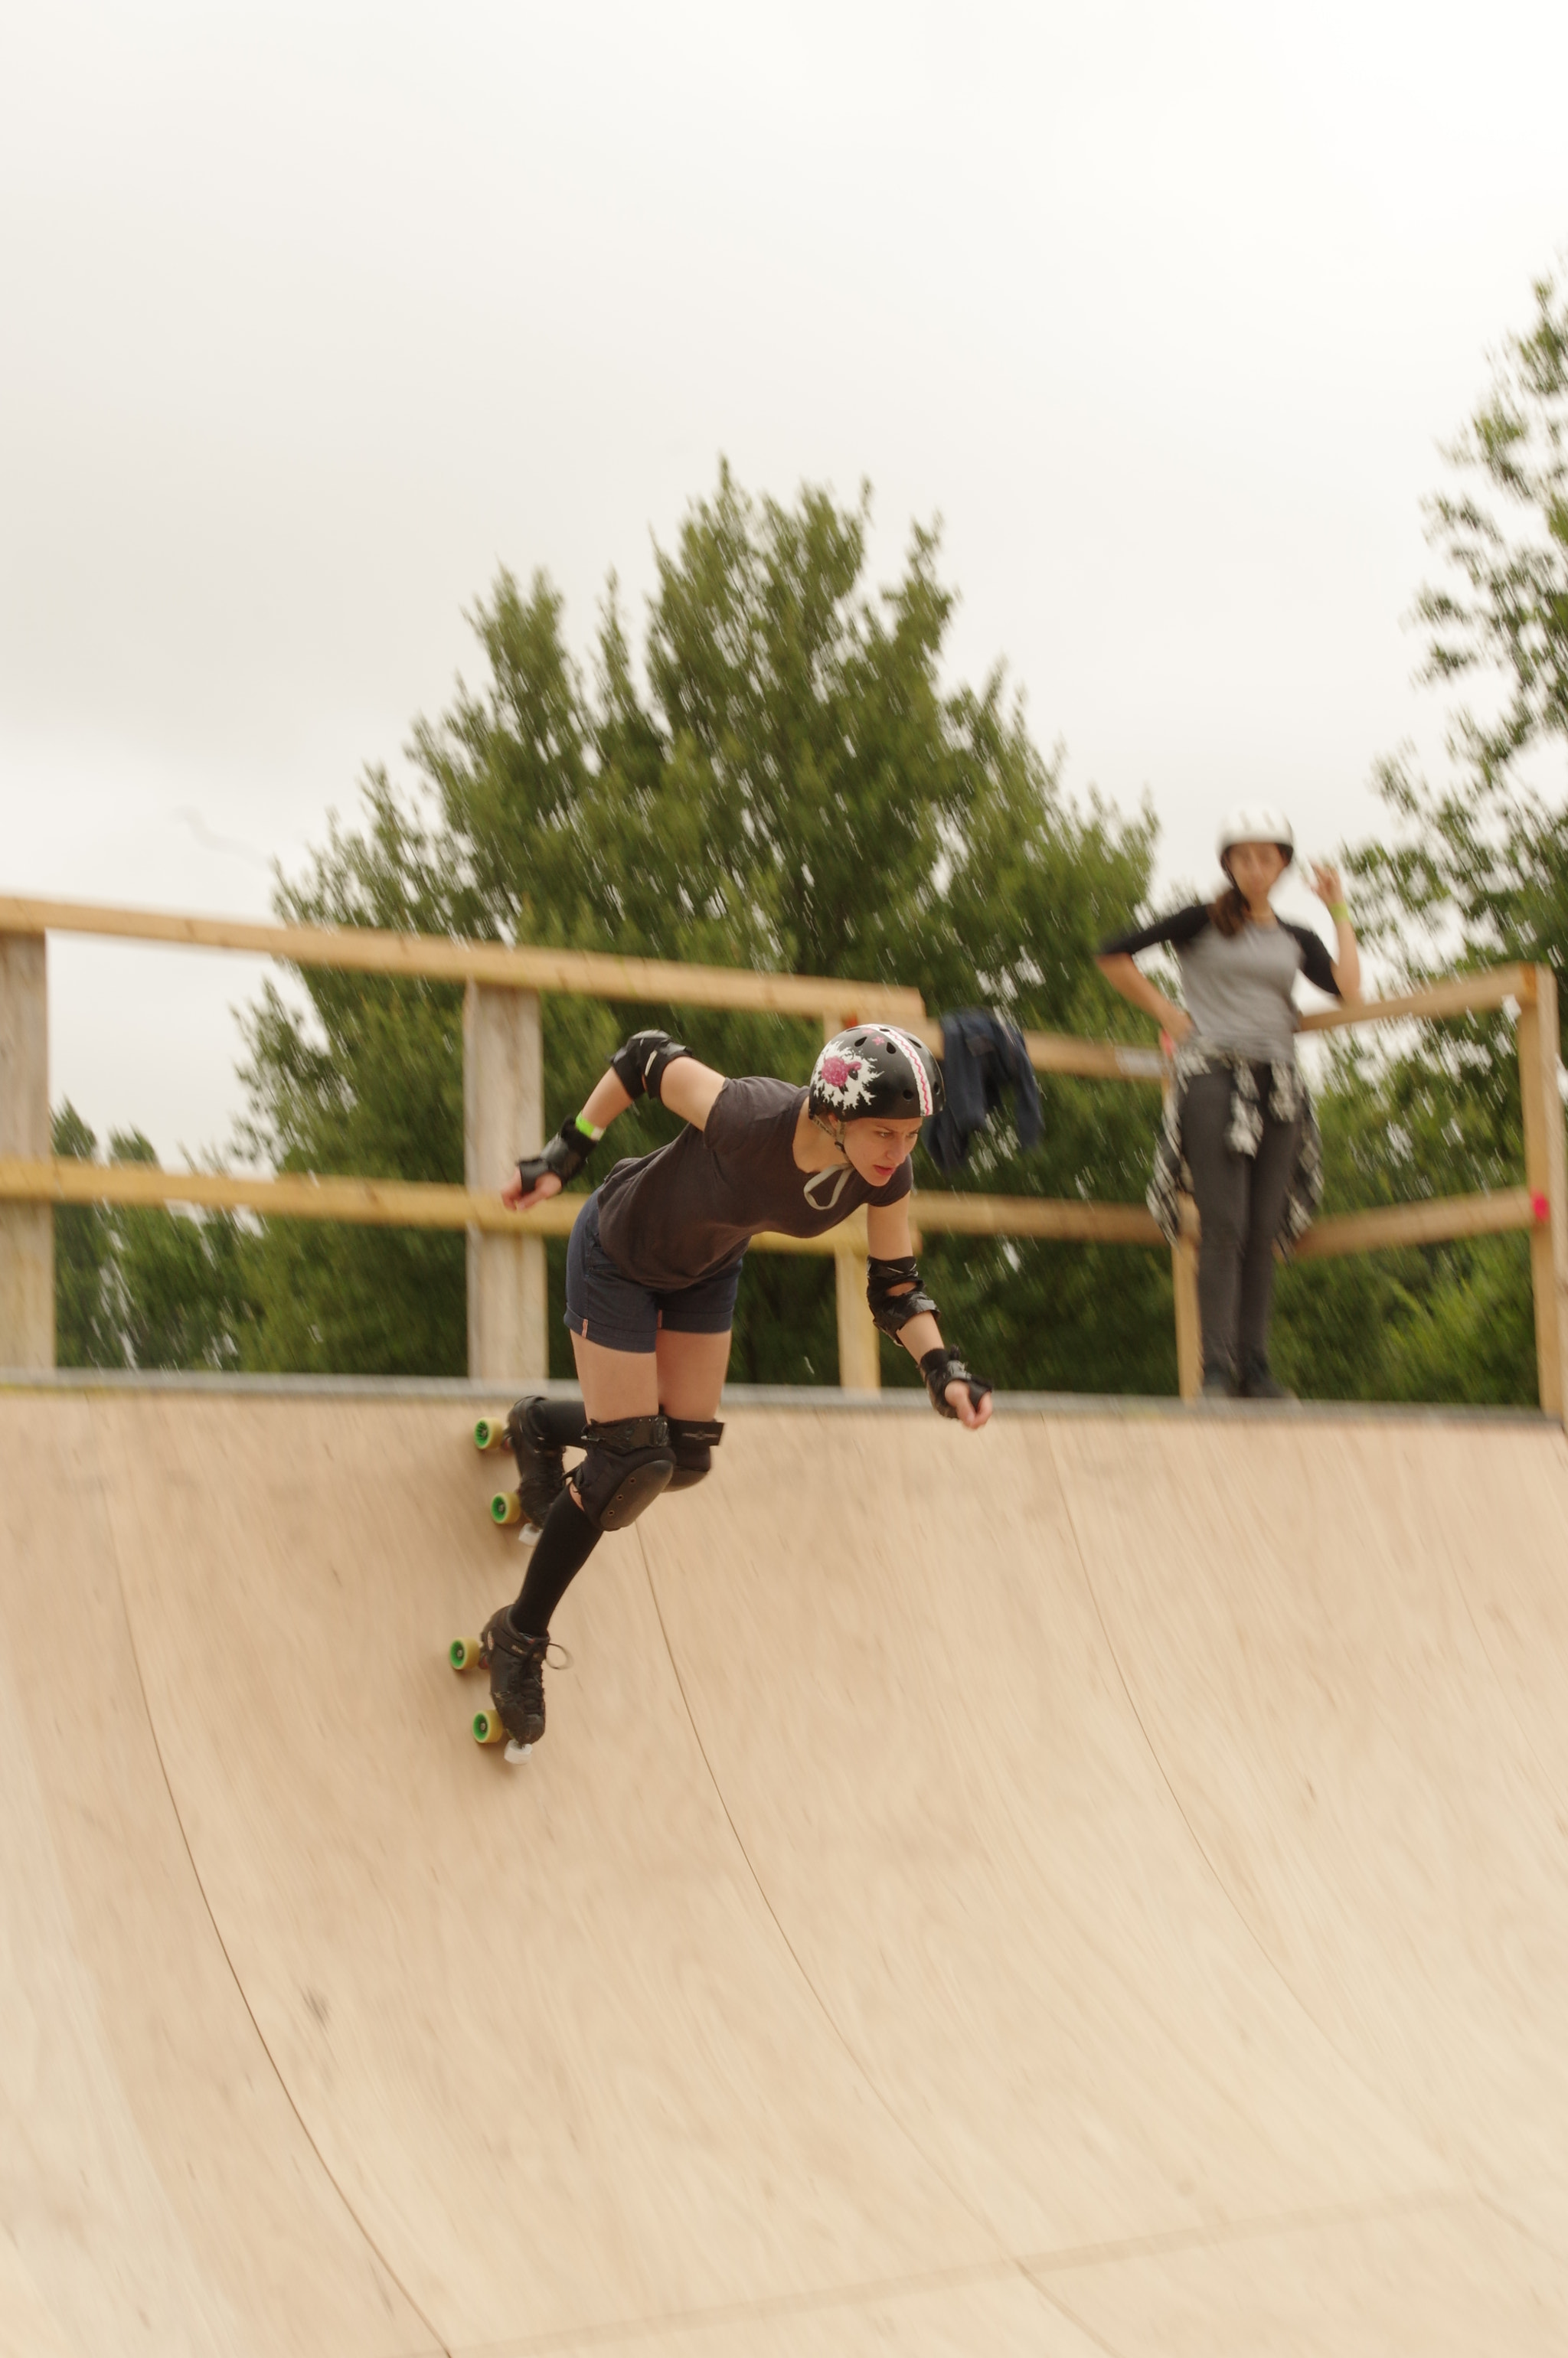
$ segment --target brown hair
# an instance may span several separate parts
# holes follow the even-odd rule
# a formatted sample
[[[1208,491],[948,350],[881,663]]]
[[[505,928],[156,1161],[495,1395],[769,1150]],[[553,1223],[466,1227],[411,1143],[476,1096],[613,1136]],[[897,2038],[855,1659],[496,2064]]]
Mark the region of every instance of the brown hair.
[[[1217,933],[1225,938],[1234,938],[1249,919],[1249,905],[1238,887],[1232,882],[1208,907],[1209,920]],[[1229,871],[1227,865],[1225,871],[1228,878]]]

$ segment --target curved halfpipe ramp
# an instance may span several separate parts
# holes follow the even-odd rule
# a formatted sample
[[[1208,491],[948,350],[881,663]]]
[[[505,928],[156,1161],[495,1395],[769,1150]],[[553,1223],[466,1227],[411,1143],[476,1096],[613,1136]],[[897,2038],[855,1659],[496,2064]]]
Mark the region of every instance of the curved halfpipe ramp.
[[[977,2352],[1164,2358],[1249,2353],[1555,2353],[1568,2333],[1568,1445],[1546,1426],[1435,1420],[1011,1412],[977,1443],[918,1413],[739,1409],[715,1480],[604,1543],[557,1620],[576,1668],[550,1679],[551,1736],[521,1771],[474,1747],[443,1649],[516,1585],[519,1553],[483,1517],[494,1462],[475,1458],[459,1401],[52,1390],[0,1397],[0,2353],[513,2353],[607,2350],[639,2358]]]

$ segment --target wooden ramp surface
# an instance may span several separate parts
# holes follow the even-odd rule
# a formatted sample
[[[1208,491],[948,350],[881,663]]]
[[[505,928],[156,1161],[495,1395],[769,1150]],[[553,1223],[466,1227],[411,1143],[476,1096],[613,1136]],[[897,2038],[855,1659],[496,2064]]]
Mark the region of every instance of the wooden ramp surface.
[[[452,1676],[443,1649],[516,1586],[522,1553],[483,1514],[498,1465],[473,1453],[460,1401],[63,1390],[0,1395],[0,2358],[223,2353],[384,2358],[604,2351],[641,2358],[985,2353],[1047,2358],[1558,2353],[1568,2343],[1568,1449],[1560,1434],[1504,1422],[1012,1412],[977,1440],[911,1413],[740,1409],[711,1482],[604,1543],[557,1617],[574,1668],[551,1676],[549,1739],[515,1771],[464,1734],[478,1683]]]

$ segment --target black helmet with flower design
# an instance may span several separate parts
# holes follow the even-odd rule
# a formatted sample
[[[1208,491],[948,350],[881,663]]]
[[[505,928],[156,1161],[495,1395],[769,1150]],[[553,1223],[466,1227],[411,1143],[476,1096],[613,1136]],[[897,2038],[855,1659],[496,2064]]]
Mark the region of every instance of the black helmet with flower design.
[[[873,1022],[839,1033],[827,1043],[811,1071],[807,1106],[813,1120],[824,1122],[878,1118],[885,1120],[925,1120],[941,1111],[946,1098],[939,1065],[925,1044],[900,1027]]]

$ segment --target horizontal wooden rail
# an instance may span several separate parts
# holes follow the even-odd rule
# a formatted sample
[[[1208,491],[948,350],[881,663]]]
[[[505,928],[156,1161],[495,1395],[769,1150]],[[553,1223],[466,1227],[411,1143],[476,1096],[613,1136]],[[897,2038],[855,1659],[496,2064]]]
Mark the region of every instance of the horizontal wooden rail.
[[[170,1205],[357,1225],[418,1228],[561,1238],[568,1234],[583,1197],[564,1194],[524,1215],[507,1210],[497,1194],[439,1184],[350,1178],[167,1171],[140,1162],[103,1164],[69,1158],[43,1161],[0,1157],[0,1201],[152,1207]],[[921,1192],[910,1200],[915,1235],[996,1236],[1159,1247],[1165,1241],[1148,1210],[1141,1205]],[[1458,1197],[1433,1199],[1320,1219],[1299,1241],[1296,1258],[1322,1258],[1529,1228],[1542,1217],[1541,1200],[1522,1187]],[[826,1235],[803,1239],[766,1232],[756,1238],[757,1249],[795,1254],[863,1256],[868,1248],[863,1211]]]
[[[166,1171],[157,1165],[136,1163],[102,1164],[70,1158],[36,1161],[0,1156],[0,1200],[80,1206],[98,1203],[146,1208],[177,1205],[209,1210],[378,1227],[402,1227],[559,1238],[568,1236],[585,1198],[579,1194],[557,1195],[524,1215],[504,1207],[498,1194],[448,1184],[286,1174],[276,1178],[255,1174]],[[869,1248],[863,1210],[824,1237],[798,1238],[765,1232],[755,1239],[758,1249],[790,1253],[865,1255]]]
[[[453,982],[476,982],[626,1001],[855,1020],[865,1013],[923,1025],[925,1012],[921,994],[904,986],[696,966],[674,961],[354,928],[315,928],[138,911],[86,903],[0,896],[0,933],[39,935],[55,932],[256,954],[298,965]]]
[[[302,966],[453,982],[475,982],[632,1001],[833,1018],[845,1023],[878,1016],[904,1024],[941,1055],[942,1033],[915,990],[882,983],[693,966],[674,961],[349,927],[319,928],[189,915],[43,899],[0,895],[0,934],[41,935],[52,932],[259,955]],[[1023,1034],[1035,1069],[1087,1077],[1159,1082],[1165,1067],[1158,1048],[1033,1032]]]
[[[1078,1241],[1162,1246],[1165,1240],[1149,1211],[1140,1205],[1035,1197],[1008,1197],[965,1194],[940,1195],[920,1192],[911,1199],[911,1220],[917,1236],[943,1234],[1071,1239]]]
[[[1086,1077],[1162,1084],[1169,1073],[1169,1064],[1160,1048],[1119,1042],[1081,1040],[1075,1037],[1030,1031],[1022,1034],[1032,1064],[1037,1071]]]
[[[1519,1187],[1465,1196],[1424,1200],[1319,1219],[1302,1238],[1295,1249],[1299,1259],[1336,1257],[1381,1249],[1416,1246],[1531,1228],[1544,1214],[1544,1199],[1537,1200],[1529,1188]]]
[[[574,993],[604,999],[795,1015],[849,1022],[879,1016],[903,1023],[941,1055],[941,1024],[925,1014],[922,995],[909,988],[881,983],[686,965],[676,961],[347,927],[319,928],[222,919],[34,898],[0,896],[0,934],[39,935],[54,932],[255,954],[298,965],[419,979]],[[1302,1017],[1303,1031],[1328,1031],[1377,1022],[1490,1011],[1513,999],[1524,1007],[1535,1001],[1534,968],[1517,965],[1460,977],[1394,998],[1318,1011]],[[1040,1073],[1146,1084],[1161,1083],[1169,1068],[1157,1046],[1032,1031],[1022,1034],[1031,1063]]]
[[[1513,965],[1461,976],[1396,997],[1327,1008],[1303,1016],[1302,1031],[1330,1031],[1372,1022],[1450,1016],[1497,1010],[1511,998],[1521,1006],[1533,1005],[1536,995],[1536,970],[1529,965]]]
[[[174,1204],[222,1211],[250,1210],[264,1216],[384,1226],[548,1235],[568,1234],[580,1199],[560,1197],[524,1217],[507,1210],[497,1194],[440,1184],[291,1174],[276,1176],[170,1171],[139,1163],[101,1164],[67,1158],[36,1162],[0,1157],[0,1200],[79,1205],[101,1202],[138,1207]]]
[[[1512,1000],[1522,1007],[1534,1004],[1536,990],[1534,968],[1518,965],[1467,975],[1393,998],[1361,1001],[1348,1007],[1332,1007],[1302,1016],[1302,1031],[1322,1032],[1403,1020],[1448,1017],[1496,1010]],[[1034,1069],[1041,1073],[1142,1083],[1162,1083],[1169,1075],[1171,1065],[1159,1048],[1036,1032],[1024,1032],[1025,1045]],[[940,1025],[928,1021],[922,1028],[923,1036],[940,1053]]]
[[[1031,1063],[1036,1071],[1074,1076],[1160,1084],[1166,1076],[1170,1066],[1159,1047],[1115,1041],[1098,1041],[1051,1033],[1026,1031],[1022,1034]],[[909,1022],[905,1027],[923,1039],[937,1056],[943,1055],[943,1035],[940,1022],[928,1018],[920,1022]]]
[[[256,1174],[167,1171],[146,1163],[101,1163],[68,1158],[40,1161],[0,1157],[0,1200],[79,1205],[100,1203],[142,1207],[179,1205],[205,1209],[360,1225],[425,1228],[555,1237],[568,1236],[584,1198],[579,1194],[558,1195],[524,1215],[507,1210],[497,1194],[446,1184],[287,1174],[276,1178]],[[1000,1234],[1158,1245],[1163,1239],[1143,1207],[1034,1198],[921,1195],[914,1205],[915,1226],[926,1233]],[[868,1247],[864,1210],[825,1235],[802,1239],[766,1231],[756,1238],[757,1249],[792,1254],[865,1256]]]

